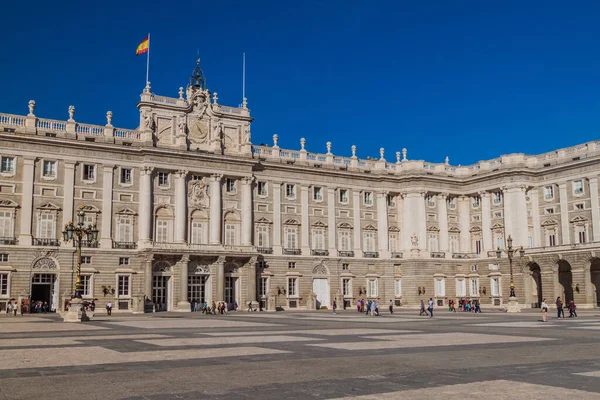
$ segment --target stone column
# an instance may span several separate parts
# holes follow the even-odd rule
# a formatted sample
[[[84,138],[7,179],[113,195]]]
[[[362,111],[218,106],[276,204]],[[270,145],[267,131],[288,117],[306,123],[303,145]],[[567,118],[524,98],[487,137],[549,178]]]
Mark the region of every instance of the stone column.
[[[442,193],[437,196],[438,222],[439,224],[439,245],[440,243],[439,251],[448,253],[449,249],[449,242],[447,206],[447,201],[448,193]]]
[[[569,224],[568,209],[567,182],[559,183],[560,214],[561,220],[561,232],[562,244],[570,244],[571,241],[570,236]]]
[[[33,202],[34,179],[35,163],[35,158],[26,158],[22,161],[24,162],[23,175],[23,184],[21,204],[21,215],[20,226],[19,245],[27,246],[31,246],[32,242],[32,224]]]
[[[217,302],[221,301],[224,302],[224,265],[227,258],[220,256],[216,262],[216,297],[215,301]]]
[[[510,236],[514,238],[513,216],[512,203],[512,196],[510,192],[509,192],[507,188],[503,188],[502,191],[503,198],[504,224],[504,239],[506,240]],[[512,245],[514,246],[517,244],[515,243]]]
[[[541,229],[539,207],[539,194],[538,189],[533,189],[529,191],[529,195],[531,200],[531,206],[533,229],[533,247],[542,247],[542,242]]]
[[[470,241],[470,198],[466,196],[461,196],[458,203],[459,211],[459,221],[460,237],[459,248],[461,253],[470,253],[471,246]]]
[[[210,217],[209,224],[210,228],[209,243],[215,245],[221,244],[221,227],[222,223],[221,219],[221,186],[222,174],[214,174],[209,178],[210,200]],[[221,298],[222,296],[223,289],[221,286]],[[222,300],[218,295],[218,299]]]
[[[513,225],[514,232],[513,236],[514,242],[513,246],[518,247],[528,247],[528,222],[526,196],[526,186],[519,186],[511,189],[512,193]]]
[[[328,218],[328,244],[329,256],[335,257],[337,256],[336,235],[336,212],[335,208],[336,196],[336,189],[330,187],[327,194]]]
[[[144,260],[144,294],[148,299],[152,300],[152,285],[153,277],[152,273],[153,263],[153,258],[151,257]]]
[[[140,170],[140,186],[139,209],[139,247],[146,247],[150,245],[152,241],[152,206],[153,202],[152,195],[152,175],[153,167],[142,167]]]
[[[600,242],[600,215],[598,187],[598,180],[597,176],[589,177],[589,184],[591,205],[592,221],[592,237],[591,241],[596,242]]]
[[[182,170],[178,170],[175,174],[175,215],[174,238],[174,242],[182,244],[186,243],[187,220],[187,199],[186,180],[188,171]]]
[[[112,216],[113,194],[113,176],[114,166],[110,165],[103,165],[103,180],[102,203],[102,213],[101,236],[100,244],[102,248],[108,249],[112,248]]]
[[[481,205],[482,215],[481,219],[482,221],[482,229],[483,251],[484,256],[487,256],[487,253],[494,250],[494,245],[492,236],[491,223],[491,203],[490,194],[484,191],[479,192],[481,201]]]
[[[404,200],[403,195],[397,195],[396,198],[396,204],[397,224],[400,230],[399,239],[400,244],[399,245],[400,250],[403,252],[408,250],[408,248],[405,248],[404,242],[404,238],[405,234],[403,223],[404,217],[403,212],[404,214]]]
[[[175,311],[182,312],[191,312],[191,305],[188,298],[188,272],[189,256],[185,254],[179,262],[180,274],[180,291],[179,302],[177,303],[177,307]]]
[[[361,226],[360,203],[360,190],[352,190],[353,200],[353,218],[354,230],[353,228],[354,236],[354,251],[356,257],[362,257],[361,232]]]
[[[242,184],[241,215],[242,219],[241,224],[241,246],[252,246],[253,213],[252,200],[252,183],[254,179],[253,177],[246,177],[241,180]]]
[[[426,192],[421,192],[415,194],[419,197],[417,197],[418,211],[415,221],[417,229],[417,233],[419,240],[419,249],[426,249],[427,234],[426,231],[426,211],[425,198]]]
[[[377,193],[377,217],[378,239],[378,247],[380,254],[380,258],[390,258],[389,249],[388,217],[387,208],[387,201],[388,191],[381,191]]]
[[[301,246],[303,255],[310,255],[309,230],[310,232],[309,215],[309,187],[304,184],[301,188]]]
[[[273,249],[275,255],[282,255],[281,234],[282,223],[281,220],[281,182],[272,182],[273,192]]]
[[[251,257],[248,263],[248,297],[247,302],[253,302],[257,301],[256,288],[256,261],[257,261],[256,257]],[[244,307],[244,304],[239,306]]]
[[[63,197],[63,211],[62,215],[63,217],[63,226],[67,224],[71,221],[73,221],[73,216],[74,214],[73,210],[74,190],[75,168],[75,163],[71,162],[65,162],[64,167],[64,174]]]

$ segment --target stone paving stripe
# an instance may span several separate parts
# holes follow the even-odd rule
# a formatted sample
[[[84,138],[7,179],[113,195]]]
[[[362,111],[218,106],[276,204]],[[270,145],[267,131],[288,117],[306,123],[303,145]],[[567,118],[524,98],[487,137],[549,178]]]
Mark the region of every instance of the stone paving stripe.
[[[305,334],[329,336],[365,335],[378,334],[410,333],[417,333],[421,331],[413,330],[405,330],[383,329],[331,329],[327,330],[300,330],[278,331],[253,331],[235,332],[229,331],[205,333],[198,333],[199,335],[216,336],[249,336],[256,335]]]
[[[233,357],[290,353],[286,351],[254,347],[243,347],[173,350],[148,351],[123,353],[97,346],[89,346],[83,353],[81,348],[63,348],[58,351],[54,348],[48,348],[0,350],[0,370],[5,370],[27,368],[37,368],[95,365],[178,360]]]
[[[53,321],[54,322],[42,323],[34,322],[30,323],[8,324],[4,323],[0,324],[0,334],[5,333],[32,332],[38,333],[39,332],[58,332],[95,330],[103,330],[108,328],[92,325],[89,323],[66,323],[62,322],[58,323]]]
[[[591,377],[600,377],[600,371],[589,371],[591,372],[577,373],[572,374],[574,375],[586,376]]]
[[[155,318],[151,320],[134,321],[112,322],[110,323],[114,325],[146,329],[168,329],[203,328],[225,328],[248,327],[261,327],[280,326],[276,324],[251,322],[229,320],[203,319],[161,319]]]
[[[387,336],[377,336],[365,337],[365,340],[360,342],[351,342],[316,344],[309,344],[309,346],[321,347],[345,350],[375,350],[380,349],[430,347],[451,346],[465,346],[479,344],[512,343],[542,341],[555,339],[531,337],[498,335],[478,334],[453,332],[451,333],[442,333],[407,335]],[[384,341],[374,341],[372,340],[386,340]]]
[[[490,323],[485,323],[473,324],[469,326],[486,327],[497,327],[520,328],[536,328],[553,327],[560,326],[549,322],[544,323],[540,320],[530,321],[516,321],[512,322]]]
[[[134,335],[114,335],[92,336],[64,337],[40,338],[20,338],[5,340],[0,340],[0,347],[13,347],[36,346],[62,346],[83,344],[87,341],[103,340],[104,341],[130,339],[128,340],[141,339],[155,339],[168,337],[168,336],[156,334],[142,334]]]
[[[517,399],[528,400],[549,400],[582,399],[596,400],[600,399],[599,393],[534,384],[501,380],[450,385],[428,388],[375,394],[371,395],[342,397],[346,400],[392,400],[400,399],[423,400],[437,399],[452,400],[462,400],[466,399],[485,400],[492,398],[500,400],[513,400]]]
[[[318,341],[324,339],[316,338],[310,338],[290,336],[280,335],[282,336],[254,336],[250,337],[238,336],[231,337],[231,336],[214,337],[206,338],[178,338],[166,339],[144,340],[137,340],[137,342],[163,347],[196,346],[227,345],[237,344],[258,343],[294,342],[307,341]]]

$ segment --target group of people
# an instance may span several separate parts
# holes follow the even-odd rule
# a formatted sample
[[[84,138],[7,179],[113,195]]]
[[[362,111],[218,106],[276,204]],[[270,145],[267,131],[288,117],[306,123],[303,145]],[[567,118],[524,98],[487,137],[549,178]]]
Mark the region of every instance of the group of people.
[[[359,313],[366,312],[366,315],[377,316],[379,316],[379,306],[376,299],[370,300],[370,299],[366,301],[362,299],[357,302],[357,312]],[[393,308],[391,311],[393,312]]]
[[[476,299],[472,300],[467,300],[463,298],[458,301],[458,309],[457,309],[455,300],[450,300],[448,303],[449,312],[456,312],[457,310],[460,312],[468,312],[481,313],[481,310],[479,300]]]
[[[31,307],[23,300],[19,306],[18,301],[9,301],[6,307],[6,315],[12,315],[17,316],[17,314],[22,315],[32,313],[46,313],[50,311],[49,303],[40,301],[34,301],[31,306]]]
[[[227,303],[223,302],[218,302],[212,301],[210,306],[206,300],[201,302],[196,300],[192,300],[191,304],[191,308],[193,312],[200,312],[203,314],[214,314],[212,315],[221,314],[227,314],[228,310]],[[234,301],[233,306],[233,310],[236,311],[238,310],[238,306],[237,301]]]
[[[560,296],[558,296],[555,303],[557,310],[557,319],[565,318],[564,309],[564,304]],[[574,300],[570,300],[566,308],[569,310],[569,318],[577,318],[576,306]],[[542,320],[543,322],[547,322],[547,315],[549,308],[548,304],[544,298],[541,304]]]

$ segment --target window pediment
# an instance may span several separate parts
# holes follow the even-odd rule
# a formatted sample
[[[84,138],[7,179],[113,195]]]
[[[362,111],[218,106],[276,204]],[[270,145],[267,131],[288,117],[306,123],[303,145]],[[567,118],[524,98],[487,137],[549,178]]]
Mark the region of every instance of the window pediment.
[[[338,223],[338,228],[343,229],[352,229],[352,225],[348,223],[344,222],[339,224]]]
[[[365,226],[364,229],[364,230],[371,231],[375,231],[378,229],[372,225],[368,224],[370,225]]]
[[[548,226],[554,226],[558,224],[559,223],[555,220],[546,220],[548,221],[544,221],[541,225],[545,227]]]
[[[19,206],[17,203],[9,199],[2,199],[4,200],[0,200],[0,207],[7,207],[18,208]]]
[[[460,233],[460,229],[459,229],[456,227],[450,227],[448,231],[452,233]]]
[[[39,206],[38,209],[42,210],[53,211],[60,211],[61,209],[61,208],[52,203],[48,202],[49,203],[45,203]]]
[[[289,219],[284,222],[284,225],[300,225],[300,222],[294,219]]]
[[[588,220],[588,219],[582,216],[577,216],[573,218],[572,218],[570,222],[573,223],[578,223],[587,222]]]
[[[94,213],[98,213],[102,212],[96,207],[92,205],[85,205],[87,206],[82,206],[81,209],[85,212]]]
[[[266,218],[262,217],[255,222],[258,224],[271,224],[271,221]]]
[[[491,228],[494,229],[502,229],[504,228],[503,224],[498,223],[494,223],[496,224],[493,224]]]
[[[398,232],[401,230],[398,227],[394,226],[390,226],[388,230],[391,232]]]
[[[436,226],[431,226],[427,228],[427,231],[432,232],[439,232],[439,228]]]
[[[129,208],[124,208],[116,212],[116,214],[127,215],[137,215],[137,213],[136,212]]]
[[[481,227],[477,226],[475,226],[471,228],[470,231],[471,232],[481,232],[482,228],[481,230]]]
[[[327,225],[321,221],[317,221],[312,224],[312,227],[327,227]]]

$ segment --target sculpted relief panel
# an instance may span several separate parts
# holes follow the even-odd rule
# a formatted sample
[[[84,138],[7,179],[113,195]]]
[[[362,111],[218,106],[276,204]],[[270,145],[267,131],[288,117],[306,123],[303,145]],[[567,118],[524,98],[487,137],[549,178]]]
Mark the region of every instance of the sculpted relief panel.
[[[205,208],[209,208],[209,198],[208,189],[204,177],[203,179],[190,181],[188,188],[188,202],[190,207]]]

